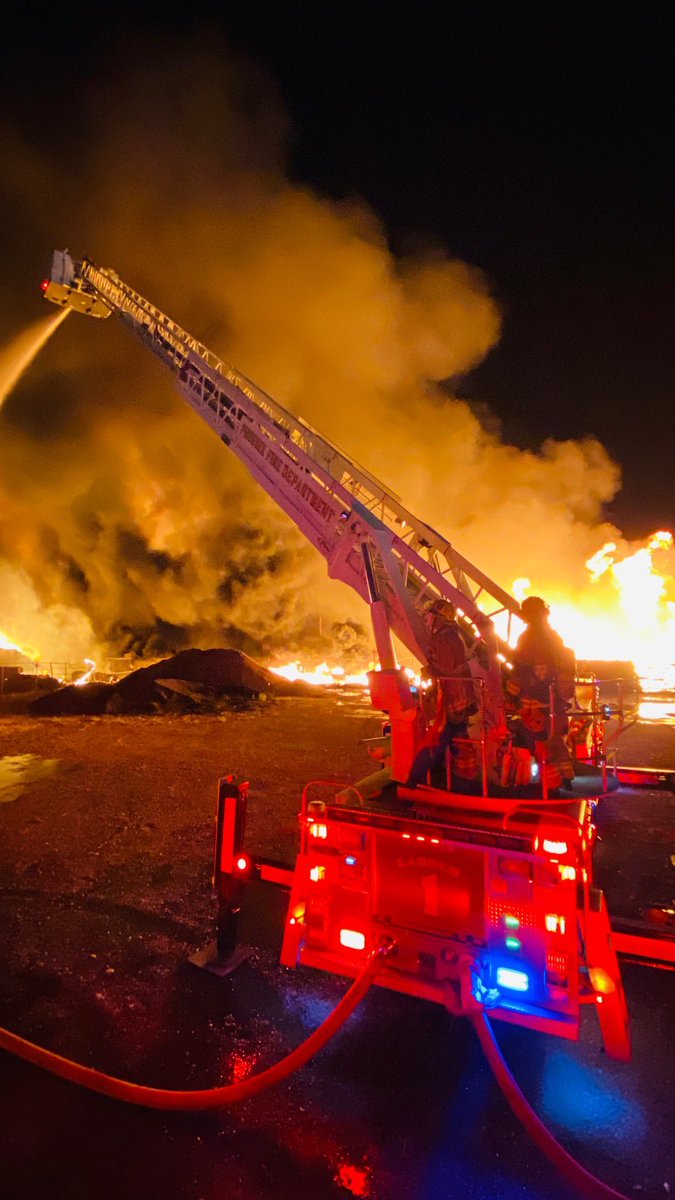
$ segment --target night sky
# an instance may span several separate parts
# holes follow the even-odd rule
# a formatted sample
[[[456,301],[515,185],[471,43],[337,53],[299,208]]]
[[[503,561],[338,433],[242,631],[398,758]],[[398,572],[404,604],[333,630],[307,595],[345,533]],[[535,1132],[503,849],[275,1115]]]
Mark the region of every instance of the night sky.
[[[288,20],[281,5],[270,20],[233,19],[229,25],[241,44],[269,67],[282,89],[296,132],[292,169],[328,195],[361,194],[383,218],[394,248],[403,251],[430,236],[487,273],[506,317],[501,344],[459,388],[464,396],[487,404],[500,419],[506,440],[531,447],[547,436],[562,438],[595,434],[624,467],[624,489],[611,514],[626,531],[638,533],[675,522],[673,356],[675,237],[672,44],[665,5],[536,5],[445,4],[440,15],[425,5],[365,6],[359,16],[327,20],[321,6],[307,6],[301,18]]]
[[[380,216],[394,254],[417,252],[431,242],[484,271],[504,316],[502,339],[480,366],[452,385],[516,446],[537,447],[543,439],[596,436],[621,465],[625,484],[606,514],[631,538],[674,525],[672,359],[674,304],[672,52],[667,5],[563,6],[446,4],[439,15],[431,5],[270,5],[197,5],[175,18],[140,5],[133,16],[122,6],[95,6],[80,16],[71,5],[36,22],[29,14],[4,18],[2,93],[3,118],[38,148],[66,130],[70,154],[90,131],[91,114],[82,110],[76,80],[96,86],[110,44],[132,47],[139,36],[191,37],[196,29],[212,28],[272,77],[291,122],[286,174],[329,198],[360,197]],[[3,213],[6,236],[2,287],[16,289],[18,311],[28,312],[28,295],[51,247],[36,237],[33,260],[13,234],[17,218],[11,207]]]

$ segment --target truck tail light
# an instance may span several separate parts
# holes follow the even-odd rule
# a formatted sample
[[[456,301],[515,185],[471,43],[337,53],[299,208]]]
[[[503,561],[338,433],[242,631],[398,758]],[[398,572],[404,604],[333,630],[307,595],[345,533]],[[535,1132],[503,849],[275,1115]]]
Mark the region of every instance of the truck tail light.
[[[347,948],[357,950],[361,950],[365,949],[366,942],[366,938],[363,932],[343,928],[340,930],[339,939],[341,945]]]
[[[566,854],[568,850],[568,842],[549,839],[543,839],[543,851],[552,855],[557,855]]]

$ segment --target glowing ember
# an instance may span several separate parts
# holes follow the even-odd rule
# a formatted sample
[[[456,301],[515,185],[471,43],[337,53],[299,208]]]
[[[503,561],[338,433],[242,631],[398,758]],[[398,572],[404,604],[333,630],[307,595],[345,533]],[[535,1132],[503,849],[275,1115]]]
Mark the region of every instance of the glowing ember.
[[[347,673],[341,666],[329,667],[327,663],[322,663],[313,670],[307,669],[297,660],[287,665],[269,668],[276,674],[290,681],[300,681],[314,685],[334,687],[343,686],[349,686],[368,687],[368,681],[366,672],[356,673]]]
[[[238,1051],[233,1051],[230,1056],[228,1064],[232,1083],[238,1083],[249,1077],[252,1073],[258,1061],[259,1056],[254,1053],[245,1053]]]
[[[344,1189],[356,1197],[365,1198],[371,1196],[371,1171],[368,1165],[362,1166],[346,1162],[342,1162],[338,1164],[335,1181]]]
[[[283,666],[271,667],[270,670],[290,681],[302,681],[313,685],[338,688],[343,687],[355,687],[367,689],[369,685],[366,671],[350,673],[340,666],[331,667],[324,662],[313,670],[306,668],[297,660]],[[405,667],[404,671],[413,684],[420,684],[419,676],[411,667]],[[377,664],[369,663],[368,671],[376,669]]]
[[[74,681],[74,686],[80,687],[86,685],[90,680],[96,668],[96,663],[92,660],[88,658],[84,660],[85,664],[88,668],[88,670],[82,674],[79,678]]]

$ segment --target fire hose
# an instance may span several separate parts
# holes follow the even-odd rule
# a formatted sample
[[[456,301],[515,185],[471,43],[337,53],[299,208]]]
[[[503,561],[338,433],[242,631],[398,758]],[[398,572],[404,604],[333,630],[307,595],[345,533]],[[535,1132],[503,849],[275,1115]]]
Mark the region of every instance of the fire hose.
[[[626,1200],[625,1196],[594,1176],[566,1151],[535,1113],[516,1082],[507,1065],[495,1038],[489,1018],[483,1012],[473,1015],[474,1025],[483,1050],[501,1090],[515,1115],[536,1145],[558,1170],[581,1194],[592,1200]]]
[[[366,994],[394,946],[390,941],[372,952],[363,969],[342,999],[317,1029],[303,1042],[285,1057],[268,1069],[235,1083],[202,1090],[174,1090],[138,1085],[106,1074],[55,1054],[0,1027],[0,1047],[65,1079],[112,1098],[141,1106],[169,1111],[203,1111],[228,1105],[251,1097],[281,1081],[304,1065],[334,1037]]]
[[[389,940],[371,953],[357,978],[329,1015],[307,1039],[273,1066],[244,1080],[214,1088],[195,1090],[173,1090],[135,1084],[72,1061],[32,1043],[0,1027],[0,1048],[69,1081],[114,1099],[141,1106],[166,1111],[203,1111],[225,1106],[254,1096],[285,1079],[308,1062],[336,1035],[365,996],[396,944]],[[486,1014],[480,1013],[473,1016],[475,1028],[488,1062],[503,1093],[514,1113],[537,1146],[568,1181],[590,1200],[627,1200],[624,1196],[589,1173],[561,1146],[535,1113],[518,1086],[501,1053]]]

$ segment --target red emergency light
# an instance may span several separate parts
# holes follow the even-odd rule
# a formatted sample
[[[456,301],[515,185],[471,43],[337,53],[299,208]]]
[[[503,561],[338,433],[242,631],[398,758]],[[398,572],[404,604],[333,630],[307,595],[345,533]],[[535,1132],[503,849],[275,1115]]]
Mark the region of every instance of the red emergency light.
[[[293,868],[254,857],[242,850],[247,787],[230,777],[220,783],[216,830],[216,885],[219,895],[219,949],[234,948],[242,887],[254,874],[290,890],[280,961],[287,967],[302,965],[344,976],[359,976],[366,956],[387,940],[396,947],[374,982],[391,989],[439,1003],[455,1014],[472,1016],[485,1010],[504,1021],[576,1041],[584,1004],[597,1011],[607,1054],[620,1059],[630,1058],[630,1038],[626,1005],[603,895],[593,884],[591,801],[575,798],[547,809],[545,802],[492,801],[489,810],[466,797],[428,787],[412,792],[414,807],[402,787],[390,805],[381,798],[368,809],[337,785],[311,784],[305,789],[300,817],[300,850]],[[333,789],[328,800],[307,799],[319,786]]]
[[[591,802],[576,799],[561,807],[521,806],[509,799],[490,812],[471,807],[471,798],[455,796],[449,809],[447,795],[426,787],[413,812],[399,802],[389,807],[381,800],[368,811],[342,794],[324,803],[302,801],[300,853],[295,865],[280,961],[286,966],[302,965],[354,977],[362,967],[363,957],[388,935],[398,946],[375,981],[379,985],[440,1003],[459,1015],[485,1009],[501,1020],[575,1040],[579,1037],[583,1005],[591,1004],[598,1014],[608,1054],[624,1059],[630,1056],[628,1017],[602,894],[593,888]]]

